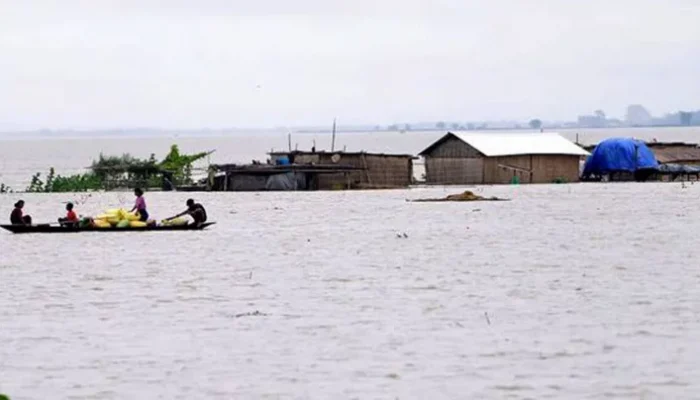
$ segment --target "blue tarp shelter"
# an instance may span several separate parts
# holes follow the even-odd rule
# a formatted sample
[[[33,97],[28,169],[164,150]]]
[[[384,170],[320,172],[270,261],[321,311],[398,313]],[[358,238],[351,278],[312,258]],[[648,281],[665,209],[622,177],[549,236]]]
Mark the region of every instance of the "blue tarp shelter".
[[[658,170],[659,165],[653,152],[642,141],[630,138],[611,138],[602,141],[598,144],[592,153],[587,159],[583,171],[583,177],[601,176],[616,172],[626,172],[633,173],[643,170]]]

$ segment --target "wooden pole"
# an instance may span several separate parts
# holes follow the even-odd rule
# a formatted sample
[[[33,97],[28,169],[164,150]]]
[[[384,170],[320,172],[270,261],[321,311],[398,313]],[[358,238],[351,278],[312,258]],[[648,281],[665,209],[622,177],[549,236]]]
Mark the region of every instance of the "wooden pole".
[[[290,153],[292,150],[291,133],[288,133],[288,149]]]
[[[336,119],[334,118],[333,124],[332,135],[332,139],[331,152],[333,152],[334,151],[336,134]]]

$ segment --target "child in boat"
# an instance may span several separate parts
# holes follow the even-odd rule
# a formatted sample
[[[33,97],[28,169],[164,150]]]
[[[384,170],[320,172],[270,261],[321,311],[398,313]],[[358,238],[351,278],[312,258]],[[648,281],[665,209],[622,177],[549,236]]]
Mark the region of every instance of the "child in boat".
[[[145,200],[143,196],[144,193],[142,189],[136,188],[134,191],[136,198],[135,204],[131,211],[132,212],[137,211],[140,217],[140,221],[147,222],[149,215],[146,208],[146,204]]]
[[[11,224],[16,225],[31,225],[32,221],[31,216],[27,215],[23,215],[23,208],[25,203],[23,200],[19,200],[14,206],[15,207],[10,216],[10,220]]]
[[[74,210],[74,206],[71,202],[67,203],[66,208],[67,214],[65,218],[59,218],[59,223],[63,224],[68,223],[72,224],[74,223],[78,223],[79,221],[78,217]]]

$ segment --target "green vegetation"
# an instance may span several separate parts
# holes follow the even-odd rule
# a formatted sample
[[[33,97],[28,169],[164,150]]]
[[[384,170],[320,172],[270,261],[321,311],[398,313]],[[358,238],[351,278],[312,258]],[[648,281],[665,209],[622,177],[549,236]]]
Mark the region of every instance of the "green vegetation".
[[[2,394],[0,394],[0,400],[10,400],[9,396]]]
[[[0,183],[0,194],[8,193],[12,193],[13,192],[11,188],[3,183]],[[0,398],[0,400],[2,400],[2,398]]]
[[[541,120],[539,119],[532,119],[529,123],[529,127],[532,129],[539,129],[541,128],[543,124]]]
[[[117,188],[143,187],[148,188],[170,185],[187,185],[192,184],[192,164],[208,156],[211,152],[204,152],[191,155],[181,154],[177,145],[172,145],[168,154],[160,163],[152,153],[148,160],[139,159],[128,154],[120,156],[106,156],[100,154],[99,159],[93,162],[87,173],[65,176],[57,175],[52,166],[44,181],[40,172],[33,175],[31,182],[26,191],[34,193],[67,192],[78,192],[102,190],[111,190]]]

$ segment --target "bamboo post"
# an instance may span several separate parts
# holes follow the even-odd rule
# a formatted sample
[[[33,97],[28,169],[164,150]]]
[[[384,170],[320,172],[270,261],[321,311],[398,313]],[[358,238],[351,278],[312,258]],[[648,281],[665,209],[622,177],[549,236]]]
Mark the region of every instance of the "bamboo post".
[[[367,180],[368,185],[371,187],[372,183],[371,178],[369,172],[368,166],[366,160],[365,154],[363,153],[361,157]]]
[[[335,147],[336,129],[336,119],[334,118],[333,124],[332,137],[331,152],[333,152]]]

